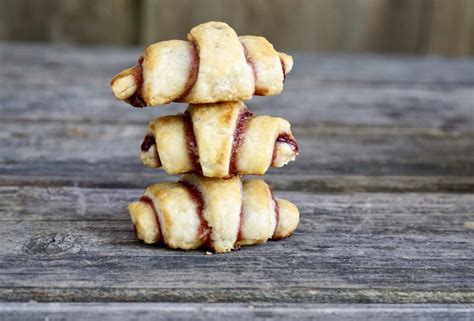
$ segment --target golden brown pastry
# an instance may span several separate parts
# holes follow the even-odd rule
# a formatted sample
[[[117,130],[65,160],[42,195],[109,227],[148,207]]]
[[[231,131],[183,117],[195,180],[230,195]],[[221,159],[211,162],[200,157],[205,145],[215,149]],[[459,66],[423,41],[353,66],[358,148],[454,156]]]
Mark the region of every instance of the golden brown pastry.
[[[148,244],[165,243],[169,248],[188,250],[206,247],[218,253],[227,252],[245,245],[264,243],[269,239],[280,239],[290,236],[296,228],[299,222],[299,212],[295,205],[286,200],[274,198],[271,188],[262,179],[255,179],[242,182],[238,177],[227,179],[206,178],[194,175],[185,175],[179,183],[160,183],[148,187],[138,202],[132,203],[127,207],[134,225],[137,238]]]
[[[281,118],[253,115],[242,102],[229,102],[225,103],[191,105],[184,114],[160,117],[150,122],[147,134],[141,146],[141,160],[147,167],[162,167],[169,174],[197,173],[207,177],[213,177],[222,178],[246,174],[263,175],[270,166],[281,167],[294,160],[298,152],[298,146],[291,132],[289,123]]]
[[[188,41],[177,40],[165,41],[153,44],[147,47],[137,66],[125,70],[115,76],[111,82],[113,93],[118,99],[123,100],[136,107],[153,106],[169,103],[175,101],[199,104],[250,99],[254,94],[263,96],[279,94],[283,89],[283,82],[286,74],[291,71],[293,63],[292,57],[286,54],[277,52],[265,38],[254,36],[238,36],[232,28],[223,22],[209,22],[194,27],[188,35]]]

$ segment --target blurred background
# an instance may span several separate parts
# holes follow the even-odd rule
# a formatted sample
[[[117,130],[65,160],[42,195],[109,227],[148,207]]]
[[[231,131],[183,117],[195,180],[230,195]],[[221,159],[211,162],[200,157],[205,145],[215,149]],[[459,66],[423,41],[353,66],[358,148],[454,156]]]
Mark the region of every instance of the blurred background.
[[[238,34],[254,34],[268,37],[279,50],[293,50],[315,52],[357,52],[429,54],[452,56],[472,55],[474,51],[474,0],[100,0],[0,0],[0,41],[29,41],[115,45],[141,45],[173,38],[183,39],[190,28],[202,22],[213,20],[225,21],[235,28]]]

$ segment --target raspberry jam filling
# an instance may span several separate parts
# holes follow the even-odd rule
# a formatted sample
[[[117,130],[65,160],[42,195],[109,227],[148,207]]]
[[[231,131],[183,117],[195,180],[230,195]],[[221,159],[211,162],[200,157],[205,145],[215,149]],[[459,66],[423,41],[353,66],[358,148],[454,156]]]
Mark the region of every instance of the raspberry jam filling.
[[[246,60],[247,64],[252,68],[254,79],[255,81],[257,78],[257,70],[253,58],[249,55],[247,47],[242,43],[241,43],[243,47],[244,53]]]
[[[143,141],[141,145],[141,151],[145,153],[148,152],[151,147],[155,145],[156,147],[156,143],[155,138],[153,135],[149,135],[149,134],[145,136]],[[158,150],[157,146],[155,149],[155,159],[158,164],[161,164],[161,162],[158,151]]]
[[[135,237],[138,239],[140,239],[138,233],[136,225],[133,225]]]
[[[280,211],[278,203],[274,195],[273,189],[269,187],[272,199],[274,202],[275,219],[276,219],[275,229],[273,234],[271,238],[276,240],[280,238],[275,238],[275,236],[274,236],[277,230],[278,225],[280,220]]]
[[[286,67],[285,63],[281,58],[280,61],[282,67],[283,77],[283,81],[285,81],[286,77]]]
[[[198,149],[191,117],[188,112],[185,112],[183,116],[184,126],[184,130],[186,145],[187,143],[188,154],[193,165],[193,172],[195,173],[202,174],[202,169],[199,162]]]
[[[274,149],[273,148],[272,164],[273,164],[277,156],[278,146],[279,143],[285,143],[289,145],[295,153],[297,155],[299,151],[298,145],[296,141],[291,137],[287,134],[280,134],[277,138],[275,142]]]
[[[179,97],[175,99],[175,101],[180,102],[184,100],[188,95],[191,90],[194,86],[197,80],[198,75],[199,71],[199,63],[200,61],[198,51],[196,48],[195,44],[193,42],[193,46],[191,64],[187,81],[185,85],[185,87],[182,93]]]
[[[237,121],[236,127],[234,133],[232,148],[230,161],[229,166],[229,175],[233,175],[237,174],[237,168],[238,150],[242,143],[245,130],[247,122],[255,115],[250,111],[246,109],[241,112]]]
[[[141,145],[141,151],[146,152],[151,148],[151,146],[155,145],[155,139],[153,135],[146,135]]]
[[[128,103],[133,106],[138,108],[142,108],[146,106],[146,104],[143,99],[142,95],[143,75],[143,68],[142,66],[144,58],[141,56],[138,61],[138,65],[133,68],[133,77],[134,77],[137,88],[135,92],[132,96],[125,100]]]
[[[206,247],[211,248],[212,243],[211,236],[211,229],[209,226],[207,221],[204,216],[204,210],[205,206],[204,199],[201,192],[193,185],[185,181],[178,182],[185,188],[195,203],[198,216],[200,220],[200,225],[198,231],[197,237]]]
[[[163,236],[158,214],[153,202],[149,197],[144,195],[144,196],[141,197],[139,201],[143,203],[148,204],[151,208],[153,212],[157,225],[160,237],[164,242],[164,238]]]
[[[245,215],[243,205],[243,201],[242,203],[240,213],[240,220],[238,229],[236,242],[243,240],[243,236],[242,233],[243,227],[245,220]]]
[[[286,143],[290,145],[292,149],[295,153],[298,153],[298,145],[296,141],[291,137],[287,134],[281,134],[277,137],[276,142],[277,143]]]

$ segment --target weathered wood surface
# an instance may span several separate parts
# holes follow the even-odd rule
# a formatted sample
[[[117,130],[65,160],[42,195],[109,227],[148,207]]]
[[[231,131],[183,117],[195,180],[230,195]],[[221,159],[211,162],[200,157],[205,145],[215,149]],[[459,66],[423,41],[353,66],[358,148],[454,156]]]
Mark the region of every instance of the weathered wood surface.
[[[183,104],[138,110],[113,100],[108,84],[111,75],[134,62],[140,51],[132,49],[0,44],[0,237],[0,301],[13,303],[0,304],[0,318],[85,318],[92,317],[132,319],[137,312],[146,319],[159,312],[162,318],[241,318],[358,319],[391,319],[423,317],[428,320],[450,318],[462,320],[472,318],[474,295],[474,60],[406,57],[295,55],[297,65],[285,84],[286,92],[280,96],[254,99],[248,105],[258,113],[281,116],[289,120],[302,149],[297,161],[281,169],[272,169],[264,178],[275,186],[277,195],[297,203],[303,218],[295,235],[287,240],[247,248],[224,255],[205,255],[203,251],[181,252],[137,243],[125,208],[149,183],[178,179],[142,166],[137,154],[148,121],[154,117],[183,111]],[[91,306],[88,314],[78,314],[87,304],[71,305],[71,301],[106,302],[117,301],[170,302],[174,304],[117,306],[104,303]],[[429,305],[397,306],[339,305],[359,303],[413,303]],[[57,305],[14,303],[29,300],[65,302]],[[182,313],[189,302],[196,303]]]
[[[166,303],[157,304],[143,303],[105,303],[101,304],[93,303],[38,303],[34,304],[16,303],[0,304],[0,318],[11,321],[22,320],[40,321],[49,320],[95,320],[99,319],[104,321],[139,320],[145,321],[150,320],[259,320],[286,320],[290,319],[307,320],[338,321],[381,320],[391,321],[408,320],[424,320],[428,321],[443,320],[472,320],[473,305],[391,305],[382,304],[378,305],[340,305],[322,304],[312,305],[306,304],[286,305],[259,304],[255,305],[243,304],[214,304],[208,305],[191,303],[184,306],[180,304]]]
[[[293,126],[309,125],[357,128],[361,126],[382,127],[389,131],[410,134],[412,129],[435,134],[459,134],[472,131],[473,114],[472,109],[474,78],[474,63],[468,59],[417,58],[407,57],[370,56],[295,55],[295,65],[285,84],[285,91],[280,95],[272,97],[257,97],[247,104],[258,113],[284,117],[292,121]],[[154,116],[175,113],[184,109],[182,103],[139,111],[111,98],[109,83],[113,75],[124,68],[135,64],[141,50],[109,48],[96,48],[92,49],[66,46],[12,45],[0,43],[1,83],[0,100],[2,108],[2,120],[38,120],[57,121],[70,120],[92,123],[112,122],[122,124],[145,123]]]
[[[302,217],[301,225],[293,237],[287,240],[244,249],[225,255],[207,255],[203,252],[179,252],[144,245],[135,240],[125,209],[127,203],[139,197],[141,189],[91,189],[85,188],[1,187],[0,192],[3,201],[0,208],[2,243],[0,270],[0,299],[9,301],[24,300],[47,301],[51,300],[74,301],[114,300],[188,302],[327,302],[331,303],[346,302],[420,303],[427,302],[457,303],[474,302],[473,254],[474,194],[318,194],[298,192],[281,192],[277,195],[289,199],[299,205]]]
[[[466,173],[474,172],[474,140],[469,135],[459,136],[421,134],[401,135],[387,133],[382,130],[382,134],[377,136],[378,129],[335,130],[331,128],[303,128],[294,126],[293,131],[299,141],[301,153],[296,162],[279,169],[272,169],[267,177],[276,187],[294,190],[302,188],[300,182],[304,180],[308,190],[321,190],[319,181],[332,185],[334,189],[350,189],[351,182],[355,190],[369,190],[378,180],[366,180],[362,177],[387,176],[389,181],[406,181],[406,176],[423,176],[423,181],[433,183],[431,191],[442,190],[443,186],[450,185],[450,190],[465,191],[474,188],[474,180],[464,177]],[[0,185],[23,184],[48,185],[68,184],[74,186],[106,186],[139,187],[167,177],[162,170],[145,168],[138,157],[140,144],[146,131],[146,122],[139,124],[88,124],[72,122],[12,121],[1,124],[3,133],[0,137],[0,143],[4,147],[0,151]],[[344,175],[352,177],[352,181],[341,181],[341,187],[335,186],[331,179]],[[405,188],[391,185],[384,190],[395,191]],[[418,185],[413,185],[412,191],[424,189]]]
[[[289,120],[302,147],[298,161],[279,170],[271,170],[267,179],[278,188],[296,190],[301,189],[317,191],[469,191],[473,189],[472,175],[474,160],[474,113],[472,109],[474,98],[474,64],[468,59],[451,60],[435,58],[425,59],[367,56],[356,57],[295,55],[295,68],[286,83],[286,91],[280,96],[254,99],[247,104],[258,113],[281,116]],[[0,185],[20,184],[119,187],[138,187],[166,178],[161,171],[144,168],[137,157],[139,144],[144,134],[147,122],[155,116],[182,111],[184,106],[178,104],[139,111],[112,99],[108,84],[112,74],[134,62],[139,54],[137,50],[120,50],[107,48],[91,49],[62,46],[16,45],[2,44],[0,48],[0,60],[2,64],[0,98],[2,110],[0,143],[5,147],[0,152]]]

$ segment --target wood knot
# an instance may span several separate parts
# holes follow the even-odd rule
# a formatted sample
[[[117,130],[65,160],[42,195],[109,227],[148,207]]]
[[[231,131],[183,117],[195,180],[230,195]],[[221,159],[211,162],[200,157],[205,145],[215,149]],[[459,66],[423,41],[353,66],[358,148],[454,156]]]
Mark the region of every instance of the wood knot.
[[[75,239],[71,235],[67,234],[55,233],[51,233],[49,234],[35,237],[29,240],[23,245],[22,250],[25,253],[38,255],[41,254],[51,255],[67,252],[76,252],[79,250],[79,246],[75,243]]]

